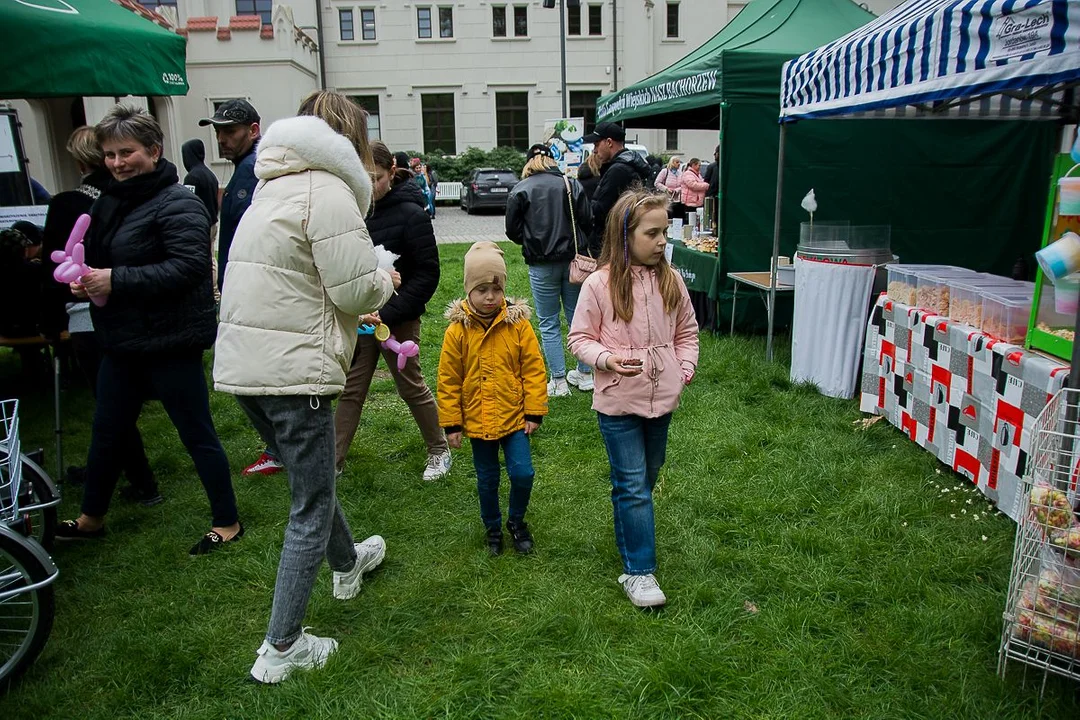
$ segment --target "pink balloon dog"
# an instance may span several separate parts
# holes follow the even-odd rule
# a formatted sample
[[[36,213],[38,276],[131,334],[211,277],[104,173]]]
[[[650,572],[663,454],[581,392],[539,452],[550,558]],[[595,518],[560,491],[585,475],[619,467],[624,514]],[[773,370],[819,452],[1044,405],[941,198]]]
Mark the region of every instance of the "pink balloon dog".
[[[397,365],[399,371],[403,370],[407,363],[408,358],[418,356],[419,352],[419,345],[414,341],[408,340],[400,344],[392,334],[387,340],[381,343],[382,347],[388,349],[397,354]]]
[[[85,249],[83,243],[85,235],[91,220],[87,213],[79,216],[71,231],[64,250],[53,251],[49,257],[58,265],[53,274],[56,281],[67,284],[77,281],[91,270],[85,263]],[[90,299],[99,307],[104,306],[107,300],[107,296],[91,296]]]

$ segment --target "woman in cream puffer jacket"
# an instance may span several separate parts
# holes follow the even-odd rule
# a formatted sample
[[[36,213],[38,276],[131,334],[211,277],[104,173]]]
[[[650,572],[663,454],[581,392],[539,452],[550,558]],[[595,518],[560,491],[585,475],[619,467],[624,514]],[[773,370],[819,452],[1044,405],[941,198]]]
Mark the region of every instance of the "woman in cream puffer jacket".
[[[350,143],[316,116],[302,116],[274,122],[259,143],[255,172],[259,181],[252,204],[242,219],[230,251],[226,272],[228,292],[222,296],[214,369],[215,389],[235,395],[282,395],[335,396],[341,394],[356,343],[358,316],[379,310],[393,294],[390,276],[377,268],[377,260],[363,219],[372,204],[371,178]]]
[[[370,155],[364,111],[338,92],[318,91],[301,103],[299,116],[273,123],[259,145],[254,171],[259,180],[251,206],[243,216],[231,245],[222,299],[214,368],[215,388],[233,394],[268,447],[275,448],[289,476],[291,504],[268,629],[250,674],[261,683],[281,682],[297,667],[320,667],[337,647],[337,641],[305,633],[302,623],[317,574],[324,559],[333,571],[333,597],[347,601],[359,592],[363,574],[383,562],[385,543],[378,534],[356,544],[336,496],[335,439],[331,398],[342,391],[356,342],[359,316],[379,310],[392,295],[394,278],[379,267],[363,218],[372,203],[370,173],[359,158]]]

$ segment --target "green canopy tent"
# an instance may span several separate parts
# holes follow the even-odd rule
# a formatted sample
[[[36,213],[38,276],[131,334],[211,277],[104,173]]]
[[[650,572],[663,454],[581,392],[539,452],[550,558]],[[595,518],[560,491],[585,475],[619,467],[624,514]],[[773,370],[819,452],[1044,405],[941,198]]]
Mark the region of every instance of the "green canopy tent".
[[[108,0],[3,0],[0,4],[0,99],[19,99],[66,96],[144,96],[185,95],[188,91],[186,72],[186,39]]]
[[[1050,149],[1056,140],[1053,128],[1020,131],[1012,121],[958,120],[953,123],[925,125],[893,120],[854,120],[843,123],[807,123],[788,133],[783,185],[799,196],[814,187],[820,208],[814,220],[846,220],[853,224],[892,225],[892,250],[905,262],[958,263],[1008,275],[1018,255],[1035,251],[1037,246],[1018,248],[1017,238],[1037,238],[1043,204],[1036,191],[1049,171]],[[733,20],[700,48],[653,76],[597,101],[598,118],[640,128],[718,129],[721,173],[718,219],[721,317],[731,312],[731,284],[725,280],[727,272],[767,270],[771,262],[779,143],[780,77],[783,63],[863,26],[875,16],[848,0],[752,0]],[[800,222],[808,218],[795,202],[783,207],[781,254],[792,255],[797,244]],[[745,302],[738,304],[740,328],[764,331],[768,323],[763,306]]]

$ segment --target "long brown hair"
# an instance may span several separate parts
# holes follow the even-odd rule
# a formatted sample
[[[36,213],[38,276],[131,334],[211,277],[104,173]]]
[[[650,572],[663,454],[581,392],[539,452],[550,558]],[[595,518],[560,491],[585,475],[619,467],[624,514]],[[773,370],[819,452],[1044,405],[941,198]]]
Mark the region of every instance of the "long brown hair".
[[[373,169],[372,155],[368,137],[367,112],[343,94],[327,90],[320,90],[312,93],[303,100],[296,114],[302,116],[309,115],[321,118],[335,131],[350,140],[363,164],[369,171]]]
[[[391,187],[395,187],[400,184],[409,180],[413,177],[412,173],[406,168],[401,168],[396,165],[396,157],[382,141],[376,141],[371,144],[371,150],[373,162],[375,167],[380,168],[390,173],[392,172]]]
[[[633,283],[629,245],[630,238],[636,230],[645,214],[653,210],[668,210],[669,200],[666,193],[658,193],[645,189],[636,189],[625,192],[608,214],[599,264],[607,267],[609,272],[608,284],[615,318],[629,323],[634,315],[633,292]],[[674,271],[664,256],[651,270],[655,273],[665,311],[670,313],[676,309],[680,300],[680,292]]]

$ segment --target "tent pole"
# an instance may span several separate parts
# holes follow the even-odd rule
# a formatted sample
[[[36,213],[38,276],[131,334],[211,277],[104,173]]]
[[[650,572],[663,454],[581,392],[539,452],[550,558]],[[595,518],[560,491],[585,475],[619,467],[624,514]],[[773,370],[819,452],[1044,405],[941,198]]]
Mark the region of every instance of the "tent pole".
[[[768,327],[766,361],[770,363],[773,359],[773,344],[777,275],[777,268],[779,253],[781,212],[785,147],[785,140],[787,125],[786,121],[780,125],[775,209],[774,220],[774,235],[773,240],[768,310]]]

